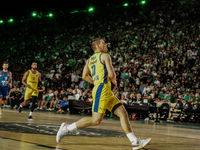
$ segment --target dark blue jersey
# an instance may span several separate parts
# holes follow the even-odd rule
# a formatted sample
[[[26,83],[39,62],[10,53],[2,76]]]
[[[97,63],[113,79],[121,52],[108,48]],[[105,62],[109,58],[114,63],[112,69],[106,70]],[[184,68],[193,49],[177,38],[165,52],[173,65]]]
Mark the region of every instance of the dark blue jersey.
[[[4,87],[8,87],[9,83],[10,73],[9,71],[5,72],[2,70],[1,69],[0,76],[0,86]]]

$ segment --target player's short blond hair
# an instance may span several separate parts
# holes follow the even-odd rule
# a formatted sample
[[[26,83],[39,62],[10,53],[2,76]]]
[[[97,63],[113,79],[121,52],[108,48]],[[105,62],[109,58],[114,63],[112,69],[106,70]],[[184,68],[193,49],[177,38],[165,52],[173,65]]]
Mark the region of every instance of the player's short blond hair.
[[[100,43],[101,38],[94,38],[96,39],[92,40],[91,47],[93,50],[94,52],[96,49],[96,45],[99,45]]]

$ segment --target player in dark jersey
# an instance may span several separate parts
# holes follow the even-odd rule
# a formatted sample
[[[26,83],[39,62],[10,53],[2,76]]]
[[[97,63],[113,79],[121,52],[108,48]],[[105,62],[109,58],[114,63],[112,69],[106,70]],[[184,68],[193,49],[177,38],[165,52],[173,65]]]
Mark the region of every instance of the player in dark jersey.
[[[6,61],[5,60],[2,66],[3,70],[0,71],[0,116],[1,114],[1,105],[7,103],[5,102],[9,99],[8,98],[9,91],[8,90],[10,85],[10,88],[12,88],[12,73],[9,71],[8,70],[9,63]]]

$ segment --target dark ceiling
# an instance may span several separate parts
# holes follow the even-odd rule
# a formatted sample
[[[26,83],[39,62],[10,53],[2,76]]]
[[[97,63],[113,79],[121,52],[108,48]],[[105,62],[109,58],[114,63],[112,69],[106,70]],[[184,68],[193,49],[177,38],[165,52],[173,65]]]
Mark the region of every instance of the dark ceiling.
[[[53,1],[45,0],[1,0],[0,5],[0,19],[9,19],[10,17],[15,18],[20,18],[23,16],[27,17],[31,15],[31,12],[36,11],[43,12],[41,13],[46,14],[50,12],[54,13],[58,13],[61,11],[65,12],[69,12],[73,10],[74,9],[80,10],[89,9],[87,8],[91,6],[98,7],[103,7],[107,5],[108,4],[111,6],[121,5],[126,2],[128,2],[133,3],[139,1],[137,0],[121,0],[117,1],[111,0],[51,0]]]

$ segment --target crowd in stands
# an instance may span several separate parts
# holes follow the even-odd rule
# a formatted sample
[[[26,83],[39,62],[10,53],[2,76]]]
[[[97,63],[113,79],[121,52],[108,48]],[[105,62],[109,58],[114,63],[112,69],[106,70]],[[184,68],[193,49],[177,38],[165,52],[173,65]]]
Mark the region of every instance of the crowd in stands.
[[[23,93],[24,89],[21,83],[21,79],[24,72],[29,69],[32,61],[38,61],[38,69],[42,75],[43,85],[45,88],[41,104],[38,108],[44,109],[46,105],[50,110],[66,111],[68,106],[68,96],[72,96],[77,100],[92,102],[91,92],[93,86],[81,79],[83,67],[86,61],[93,53],[90,47],[91,41],[96,37],[102,37],[107,44],[117,78],[118,87],[113,93],[124,103],[130,105],[135,102],[138,102],[145,98],[157,101],[176,103],[178,100],[184,102],[189,101],[193,103],[200,102],[200,9],[198,1],[177,1],[169,2],[167,1],[156,4],[152,7],[131,6],[135,9],[115,8],[110,8],[92,13],[78,13],[58,16],[49,20],[49,18],[33,19],[26,22],[10,26],[4,26],[0,37],[3,41],[0,44],[0,50],[4,52],[3,54],[10,64],[10,69],[13,73],[13,85],[15,88],[10,90]],[[23,94],[16,96],[9,95],[15,102],[15,97],[18,97],[17,106],[23,99]]]

